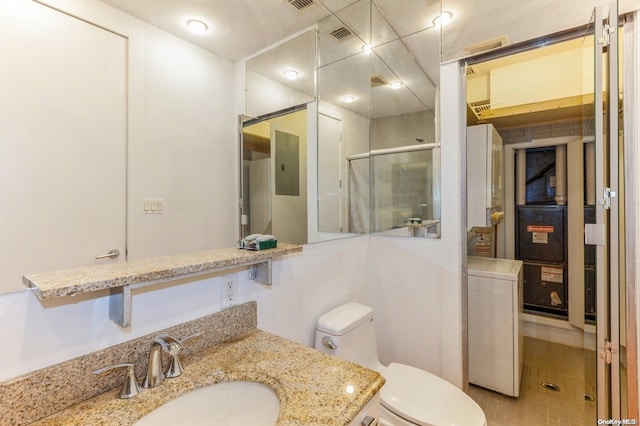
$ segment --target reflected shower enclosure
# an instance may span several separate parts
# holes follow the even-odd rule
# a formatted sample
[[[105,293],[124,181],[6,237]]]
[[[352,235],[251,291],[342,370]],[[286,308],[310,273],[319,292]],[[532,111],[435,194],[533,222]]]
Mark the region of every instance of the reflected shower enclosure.
[[[352,3],[318,23],[319,62],[318,73],[318,192],[319,232],[327,234],[339,232],[353,235],[370,232],[378,235],[427,238],[440,238],[439,135],[436,131],[439,67],[436,54],[425,56],[426,46],[437,52],[439,48],[439,33],[413,19],[417,10],[427,13],[429,8],[422,0],[407,0],[400,9],[392,3],[361,0]],[[414,24],[396,29],[386,18],[404,16],[401,22]]]
[[[372,232],[386,235],[409,236],[428,238],[437,238],[439,234],[439,223],[435,204],[434,179],[437,175],[437,169],[434,165],[434,152],[439,148],[434,144],[423,144],[388,149],[372,150],[370,155],[371,167],[371,195],[373,208],[371,220]]]

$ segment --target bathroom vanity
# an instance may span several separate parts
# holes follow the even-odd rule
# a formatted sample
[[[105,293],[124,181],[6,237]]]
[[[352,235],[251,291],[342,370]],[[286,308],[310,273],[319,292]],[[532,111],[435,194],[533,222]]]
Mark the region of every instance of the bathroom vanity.
[[[117,399],[118,389],[112,390],[39,421],[35,425],[112,425],[115,417],[122,424],[132,424],[161,405],[189,391],[215,383],[226,381],[248,381],[260,383],[274,390],[280,402],[280,413],[275,424],[282,425],[320,424],[325,425],[344,425],[363,419],[367,413],[361,412],[382,386],[384,380],[378,373],[321,353],[310,348],[256,329],[230,342],[215,346],[192,357],[181,377],[168,379],[160,387],[145,390],[135,397],[127,400]]]
[[[218,383],[243,381],[262,384],[274,392],[281,406],[275,425],[360,425],[366,416],[377,418],[379,414],[379,393],[385,379],[377,372],[322,353],[312,348],[260,330],[256,328],[257,306],[254,301],[227,310],[139,338],[5,382],[0,382],[0,394],[5,395],[0,402],[0,424],[24,425],[28,424],[45,425],[132,425],[154,410],[184,394]],[[96,375],[91,372],[110,363],[135,362],[138,380],[146,369],[147,353],[155,336],[163,332],[181,338],[201,330],[202,335],[186,343],[182,363],[186,369],[179,377],[167,379],[158,387],[145,389],[130,399],[119,399],[118,394],[124,378],[123,370]]]

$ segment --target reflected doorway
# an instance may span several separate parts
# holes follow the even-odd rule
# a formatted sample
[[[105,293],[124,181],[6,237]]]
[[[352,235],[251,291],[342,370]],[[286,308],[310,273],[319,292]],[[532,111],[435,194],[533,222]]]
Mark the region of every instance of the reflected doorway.
[[[307,111],[304,106],[253,119],[245,120],[242,126],[241,160],[242,164],[241,194],[241,236],[253,234],[267,234],[276,236],[279,241],[292,244],[307,244]]]

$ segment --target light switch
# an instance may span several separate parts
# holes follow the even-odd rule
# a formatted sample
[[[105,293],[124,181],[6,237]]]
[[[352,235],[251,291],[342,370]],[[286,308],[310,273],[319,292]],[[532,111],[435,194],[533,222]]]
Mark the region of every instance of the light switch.
[[[164,206],[163,207],[164,199],[160,198],[143,198],[143,214],[163,214]]]

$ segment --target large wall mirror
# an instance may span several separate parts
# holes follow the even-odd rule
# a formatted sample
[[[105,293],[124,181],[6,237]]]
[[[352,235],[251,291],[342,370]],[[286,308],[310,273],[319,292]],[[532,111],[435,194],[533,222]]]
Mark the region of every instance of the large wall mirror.
[[[430,5],[421,0],[362,0],[358,1],[326,0],[321,3],[331,12],[317,24],[317,100],[310,102],[307,98],[308,114],[317,113],[316,119],[307,116],[308,135],[305,147],[309,156],[307,175],[307,243],[367,233],[395,236],[438,238],[440,234],[440,195],[439,138],[436,124],[439,71],[440,33],[432,21],[441,13],[439,4]],[[249,115],[256,111],[266,115],[277,112],[268,102],[281,96],[272,96],[267,99],[258,92],[258,84],[250,81],[254,74],[267,75],[272,71],[263,71],[254,65],[271,66],[259,56],[247,63],[247,111]],[[288,44],[299,45],[304,43],[293,40],[275,48],[277,57],[290,55],[290,64],[301,51],[285,53]],[[299,98],[291,97],[291,101],[281,105],[279,115],[299,103]],[[249,99],[262,100],[263,106],[257,108]],[[247,189],[248,176],[245,165],[243,188]],[[271,161],[271,168],[277,169],[283,166]],[[261,229],[245,226],[244,232]],[[254,119],[247,123],[253,127],[259,120]],[[271,198],[272,203],[276,193],[270,188]],[[243,224],[252,220],[245,214]],[[244,126],[245,135],[253,129]],[[291,93],[291,85],[283,93]],[[273,182],[273,171],[268,179]],[[245,209],[252,210],[250,202]]]

